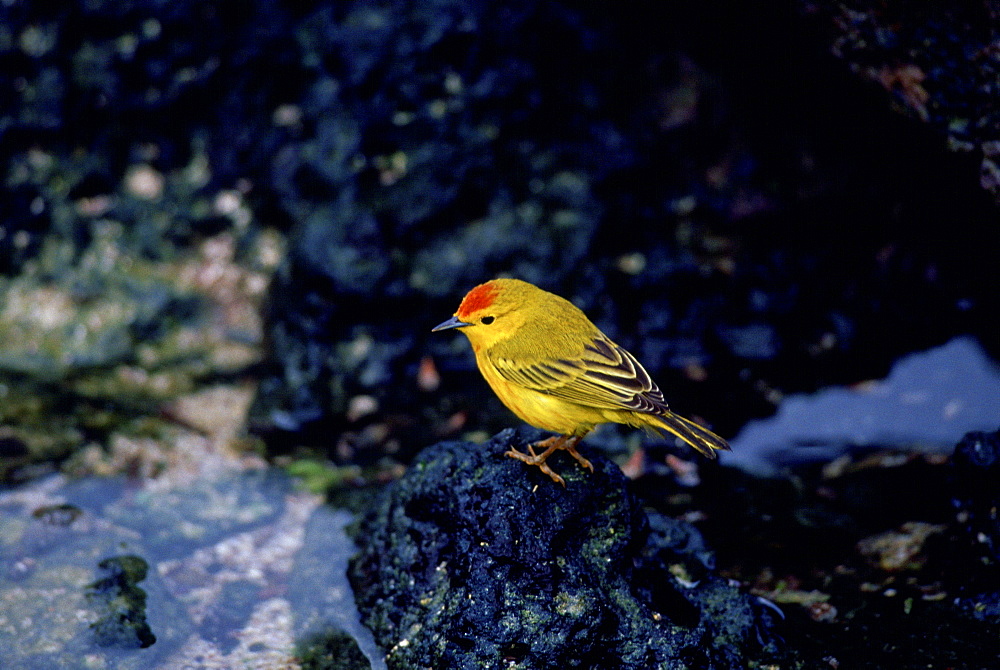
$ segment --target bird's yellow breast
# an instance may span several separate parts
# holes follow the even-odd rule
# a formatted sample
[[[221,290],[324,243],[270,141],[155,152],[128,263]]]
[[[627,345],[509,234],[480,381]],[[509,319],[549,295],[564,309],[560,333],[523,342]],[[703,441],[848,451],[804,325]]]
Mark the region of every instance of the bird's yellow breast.
[[[608,416],[606,411],[595,408],[587,407],[510,382],[501,377],[484,353],[477,351],[476,358],[479,370],[503,404],[522,420],[535,427],[565,435],[584,435],[599,424],[618,420]]]

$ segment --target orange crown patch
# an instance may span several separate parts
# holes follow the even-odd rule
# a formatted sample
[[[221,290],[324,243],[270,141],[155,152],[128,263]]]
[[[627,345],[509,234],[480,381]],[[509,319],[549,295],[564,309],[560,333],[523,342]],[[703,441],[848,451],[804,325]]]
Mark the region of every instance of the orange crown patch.
[[[494,301],[498,291],[496,287],[489,281],[476,287],[469,291],[461,303],[456,313],[461,318],[478,311],[489,307]]]

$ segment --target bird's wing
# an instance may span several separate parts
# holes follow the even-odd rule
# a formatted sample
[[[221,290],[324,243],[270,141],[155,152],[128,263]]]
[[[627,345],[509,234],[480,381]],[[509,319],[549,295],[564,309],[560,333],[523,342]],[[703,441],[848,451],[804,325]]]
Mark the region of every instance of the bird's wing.
[[[570,358],[555,358],[525,363],[500,356],[490,358],[499,375],[508,381],[530,389],[591,407],[661,414],[668,409],[662,393],[639,362],[624,349],[602,336],[597,336],[577,356]]]

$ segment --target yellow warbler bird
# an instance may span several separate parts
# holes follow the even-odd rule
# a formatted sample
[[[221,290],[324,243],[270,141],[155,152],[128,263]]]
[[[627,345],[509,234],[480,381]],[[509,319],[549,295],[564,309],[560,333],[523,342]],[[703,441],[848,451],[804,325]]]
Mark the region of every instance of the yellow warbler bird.
[[[565,299],[521,280],[499,278],[474,287],[464,298],[453,317],[435,327],[433,331],[458,328],[470,339],[479,369],[500,400],[521,419],[533,426],[559,434],[529,446],[530,455],[511,448],[506,455],[539,467],[557,483],[566,484],[545,462],[555,450],[566,449],[582,466],[592,471],[593,465],[576,451],[576,444],[599,423],[615,423],[668,431],[712,459],[716,450],[730,450],[727,442],[707,429],[670,411],[661,391],[641,365],[630,353],[610,340],[577,307]]]

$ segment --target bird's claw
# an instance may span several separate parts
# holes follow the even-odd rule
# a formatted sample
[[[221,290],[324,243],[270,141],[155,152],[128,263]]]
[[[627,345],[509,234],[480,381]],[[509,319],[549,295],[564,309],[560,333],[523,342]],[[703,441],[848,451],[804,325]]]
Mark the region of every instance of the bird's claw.
[[[505,452],[506,456],[520,460],[528,464],[537,466],[541,471],[549,476],[554,481],[565,487],[565,482],[563,478],[557,474],[546,464],[541,456],[546,454],[536,455],[529,444],[528,449],[532,452],[530,456],[515,449],[511,448]]]
[[[583,438],[580,436],[554,436],[526,446],[531,455],[518,451],[512,447],[504,454],[528,464],[537,466],[542,472],[546,474],[554,481],[565,487],[565,480],[553,471],[546,463],[547,458],[556,450],[561,449],[568,451],[582,467],[592,472],[594,468],[590,461],[576,451],[575,446]],[[542,453],[536,453],[535,448],[543,449]]]
[[[592,472],[595,470],[591,462],[576,451],[574,446],[567,445],[565,448],[578,462],[582,467]]]
[[[582,467],[588,470],[592,473],[594,472],[594,468],[591,462],[587,459],[575,452],[570,452],[577,460]]]

